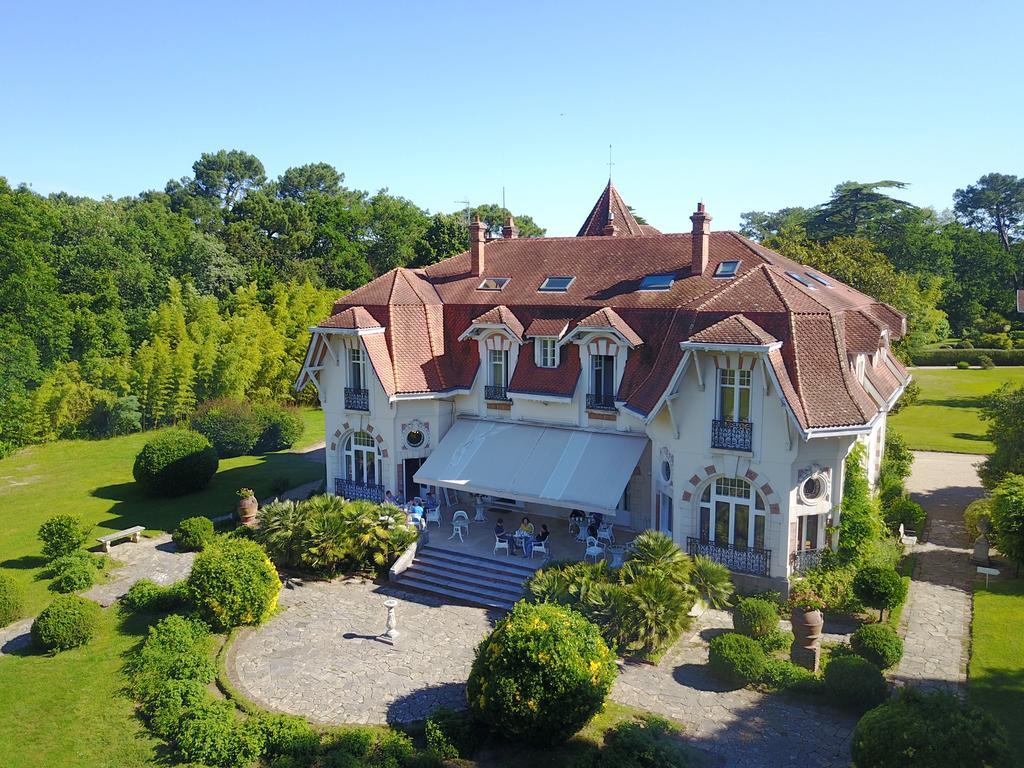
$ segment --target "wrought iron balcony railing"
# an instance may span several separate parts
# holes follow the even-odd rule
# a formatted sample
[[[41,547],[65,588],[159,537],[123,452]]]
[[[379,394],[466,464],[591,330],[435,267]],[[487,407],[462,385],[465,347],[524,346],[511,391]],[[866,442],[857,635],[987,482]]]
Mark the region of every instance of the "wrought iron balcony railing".
[[[803,573],[820,565],[824,549],[805,549],[797,551],[792,554],[792,569],[794,573]]]
[[[385,489],[383,485],[370,484],[341,478],[336,478],[335,485],[335,495],[339,496],[346,499],[358,499],[367,500],[378,503],[383,503],[385,496]]]
[[[771,550],[726,545],[691,537],[687,537],[687,552],[691,557],[699,555],[709,558],[727,567],[734,572],[768,577],[770,573]]]
[[[510,399],[507,394],[507,387],[503,386],[485,386],[485,390],[484,394],[486,400],[505,401],[511,400]]]
[[[752,423],[748,421],[738,421],[712,420],[712,448],[750,452],[752,444]]]
[[[614,398],[612,395],[602,394],[586,394],[586,408],[594,410],[605,410],[612,411],[616,409]]]
[[[345,388],[344,392],[345,396],[345,409],[350,410],[369,411],[369,394],[367,389],[355,388]]]

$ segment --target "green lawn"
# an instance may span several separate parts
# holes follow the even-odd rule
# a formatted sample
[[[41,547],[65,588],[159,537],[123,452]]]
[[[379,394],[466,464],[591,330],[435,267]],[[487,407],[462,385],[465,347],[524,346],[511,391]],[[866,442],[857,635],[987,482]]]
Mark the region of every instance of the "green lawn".
[[[985,439],[985,424],[980,418],[980,407],[982,399],[1005,383],[1017,386],[1024,384],[1024,367],[998,367],[986,370],[979,369],[959,370],[952,368],[933,369],[913,368],[911,373],[922,389],[920,401],[891,417],[890,425],[904,435],[912,449],[983,454],[992,452],[994,446]]]
[[[52,656],[28,652],[0,657],[0,765],[24,768],[134,768],[159,764],[160,742],[150,737],[134,713],[134,704],[122,694],[124,679],[120,672],[124,654],[136,644],[146,625],[135,619],[122,626],[118,608],[104,609],[98,634],[87,645]]]
[[[28,448],[0,461],[0,567],[24,585],[28,611],[36,613],[53,597],[47,588],[48,581],[41,578],[42,561],[37,531],[42,522],[58,513],[72,513],[92,527],[91,537],[140,524],[151,530],[171,530],[181,518],[196,515],[216,516],[233,511],[237,500],[235,493],[239,487],[252,487],[260,497],[269,495],[273,487],[285,477],[292,487],[324,476],[322,466],[287,452],[223,460],[210,486],[202,492],[175,499],[152,499],[141,494],[133,483],[132,468],[136,454],[153,433],[144,433],[98,441],[62,441]],[[323,418],[318,410],[303,411],[307,429],[302,441],[303,446],[323,439]]]
[[[1020,631],[1024,624],[1024,579],[991,582],[990,587],[978,586],[975,590],[971,656],[969,668],[968,690],[970,700],[988,711],[1006,726],[1019,765],[1024,765],[1024,731],[1021,727],[1021,716],[1024,711],[1024,634]]]

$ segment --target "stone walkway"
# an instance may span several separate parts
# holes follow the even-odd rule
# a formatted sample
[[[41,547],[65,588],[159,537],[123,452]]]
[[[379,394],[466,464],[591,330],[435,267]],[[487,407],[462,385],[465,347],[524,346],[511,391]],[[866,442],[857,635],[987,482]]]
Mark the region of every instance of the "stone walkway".
[[[971,548],[962,521],[962,513],[967,504],[984,494],[974,465],[981,460],[980,456],[916,451],[913,469],[907,485],[913,499],[923,505],[928,513],[924,536],[915,549],[916,565],[901,623],[905,646],[904,656],[893,675],[897,681],[914,684],[924,688],[942,688],[963,694],[969,655],[971,610],[971,584],[976,569],[970,562]]]
[[[444,604],[434,599],[368,583],[339,581],[331,583],[315,582],[281,593],[283,612],[261,628],[241,632],[228,652],[227,669],[232,684],[244,695],[268,709],[300,715],[322,724],[403,722],[425,718],[436,706],[463,707],[466,681],[477,644],[492,627],[492,616],[482,609]],[[658,666],[632,664],[625,667],[612,694],[613,701],[655,712],[683,723],[695,746],[720,757],[730,766],[847,766],[848,742],[855,719],[782,695],[767,696],[748,690],[727,690],[707,675],[705,638],[731,624],[728,613],[708,612]],[[376,638],[385,628],[384,598],[398,597],[397,619],[401,634],[394,647]]]
[[[134,583],[143,578],[148,578],[162,585],[167,585],[188,577],[195,553],[178,553],[169,534],[164,534],[154,538],[142,538],[139,543],[126,542],[113,546],[109,556],[123,565],[111,573],[108,581],[94,586],[82,595],[107,607],[123,596]],[[0,654],[13,652],[27,646],[30,641],[29,633],[33,618],[18,621],[0,630]]]

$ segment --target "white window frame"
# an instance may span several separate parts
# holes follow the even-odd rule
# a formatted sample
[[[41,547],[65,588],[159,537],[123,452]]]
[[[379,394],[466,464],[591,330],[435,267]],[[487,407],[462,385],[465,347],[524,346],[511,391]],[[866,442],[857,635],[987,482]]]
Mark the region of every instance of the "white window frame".
[[[717,418],[722,421],[751,422],[752,400],[752,371],[742,369],[727,369],[723,368],[718,370],[717,408],[716,408]],[[727,391],[732,391],[732,406],[731,413],[725,413],[726,400],[723,395]],[[743,414],[741,404],[743,400],[742,395],[745,391],[747,395],[747,401],[746,415]]]
[[[366,356],[361,346],[356,346],[349,349],[349,387],[353,389],[368,389],[366,375]]]
[[[347,436],[344,447],[345,476],[348,480],[364,485],[383,485],[382,466],[382,458],[377,444],[372,435],[366,431],[354,432]],[[356,454],[362,455],[361,473],[357,465]],[[368,470],[372,463],[375,478],[370,478]]]
[[[509,355],[507,350],[495,349],[490,349],[488,352],[488,386],[495,387],[501,387],[507,389],[508,382]],[[498,377],[494,375],[500,366],[501,372],[500,381],[494,380]]]
[[[797,551],[817,550],[821,548],[826,524],[826,516],[823,512],[818,514],[804,515],[798,516],[798,528]],[[807,547],[807,523],[810,518],[814,518],[817,523],[816,540],[812,542]]]
[[[537,366],[541,368],[557,368],[559,363],[559,352],[556,338],[552,337],[537,337],[535,340],[535,346],[536,354],[535,361]]]
[[[590,374],[590,394],[595,396],[600,395],[606,398],[610,398],[614,399],[616,387],[616,356],[612,355],[591,355]],[[605,380],[604,366],[609,363],[611,367],[611,391],[598,393],[596,384],[598,380],[598,370],[600,367],[601,373],[601,380]]]
[[[702,530],[704,514],[707,513],[708,541],[723,546],[723,542],[716,541],[717,516],[719,503],[727,504],[729,513],[728,528],[728,540],[725,545],[750,549],[754,548],[756,543],[756,531],[760,517],[763,535],[760,549],[769,549],[768,545],[767,505],[763,496],[752,484],[741,478],[733,477],[718,477],[704,488],[698,502],[698,537],[703,538]],[[746,505],[748,509],[747,540],[739,543],[735,542],[737,505]]]

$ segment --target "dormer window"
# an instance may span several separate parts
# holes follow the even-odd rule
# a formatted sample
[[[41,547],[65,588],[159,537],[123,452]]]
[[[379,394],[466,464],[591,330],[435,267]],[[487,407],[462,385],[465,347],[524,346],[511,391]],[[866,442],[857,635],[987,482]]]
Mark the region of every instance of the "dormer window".
[[[542,368],[556,368],[558,364],[558,354],[557,339],[548,337],[540,337],[535,340],[537,355],[536,364]]]
[[[806,278],[795,272],[787,271],[786,275],[811,290],[816,290],[815,286]]]
[[[740,263],[739,261],[724,261],[719,263],[715,271],[714,276],[716,278],[732,278],[736,276]]]
[[[665,291],[671,288],[675,279],[673,274],[655,274],[645,276],[641,281],[639,287],[639,291]]]
[[[544,292],[566,292],[569,287],[573,282],[575,278],[571,276],[549,276],[544,281],[538,290]]]
[[[810,272],[806,272],[805,275],[821,285],[828,288],[833,288],[832,284],[826,279],[822,276],[815,273]]]
[[[499,277],[485,277],[476,290],[493,291],[501,291],[507,285],[511,278]]]

